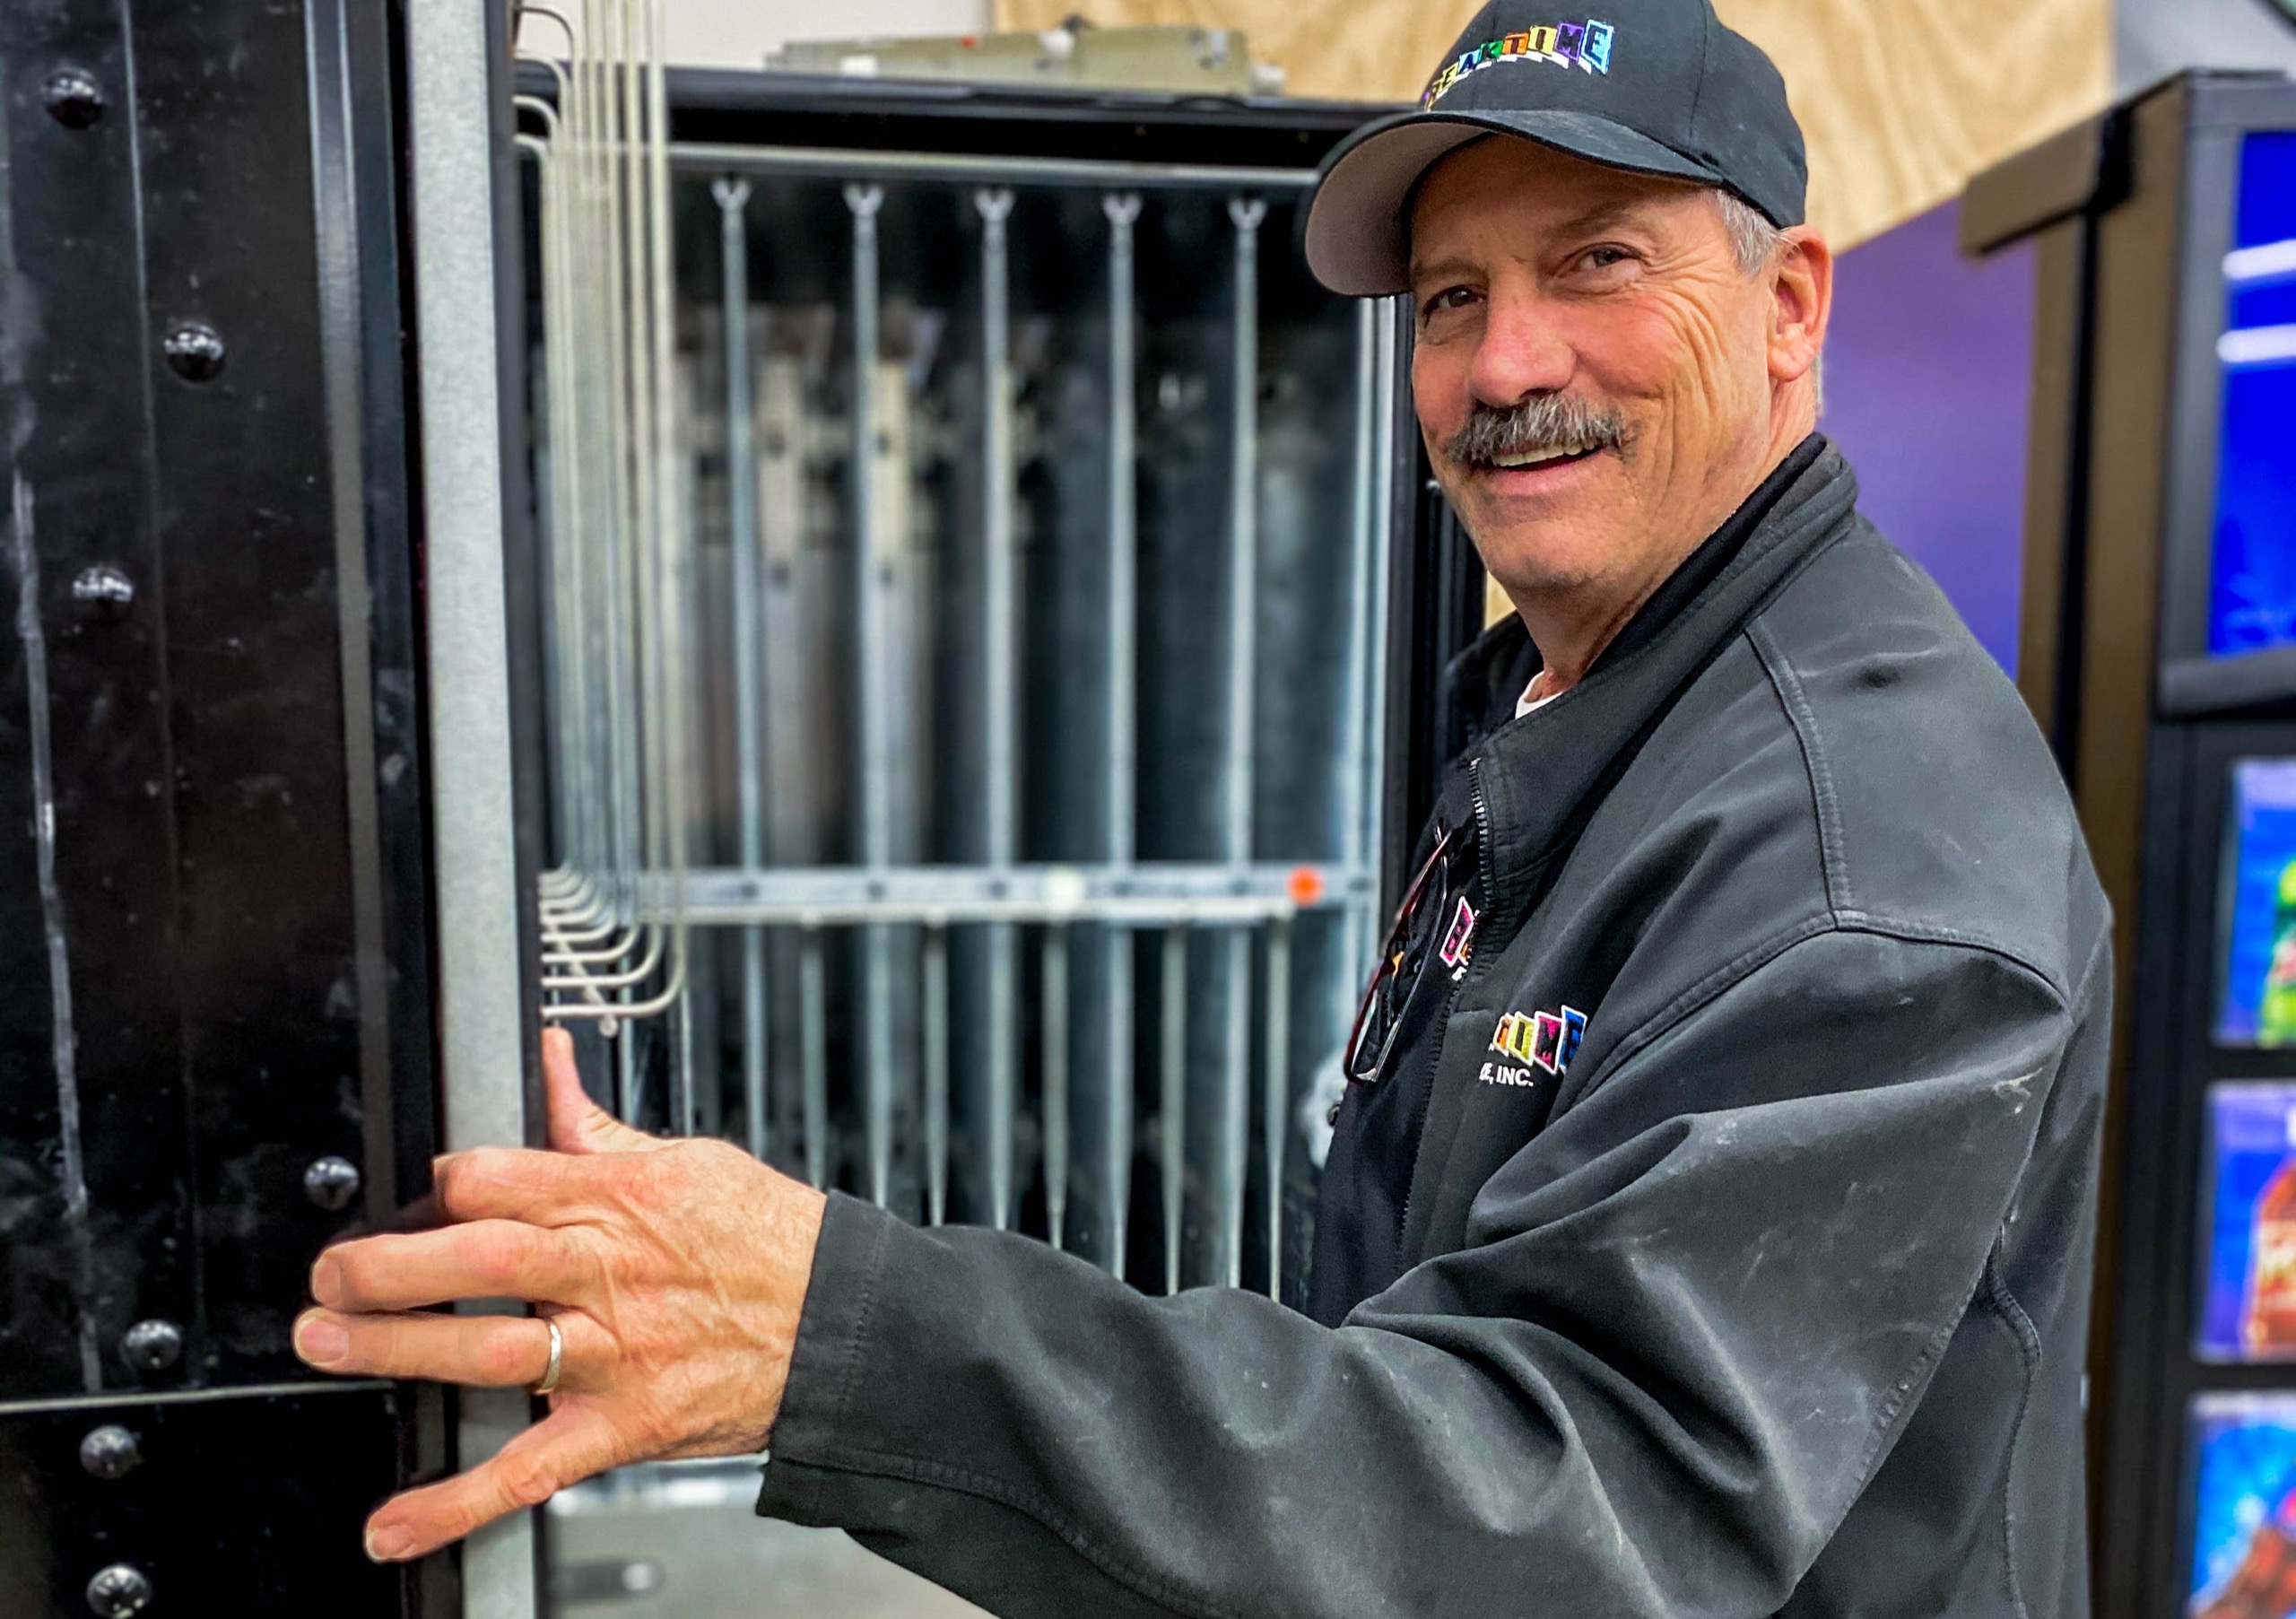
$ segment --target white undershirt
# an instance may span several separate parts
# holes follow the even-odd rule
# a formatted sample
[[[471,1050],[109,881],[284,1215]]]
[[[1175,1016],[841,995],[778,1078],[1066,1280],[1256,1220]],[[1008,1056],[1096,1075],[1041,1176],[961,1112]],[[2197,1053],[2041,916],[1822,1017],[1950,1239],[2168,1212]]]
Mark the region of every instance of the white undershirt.
[[[1534,676],[1533,682],[1526,687],[1516,706],[1515,718],[1519,719],[1552,701],[1561,693],[1556,693],[1548,697],[1535,698],[1530,693],[1536,682],[1537,677]]]

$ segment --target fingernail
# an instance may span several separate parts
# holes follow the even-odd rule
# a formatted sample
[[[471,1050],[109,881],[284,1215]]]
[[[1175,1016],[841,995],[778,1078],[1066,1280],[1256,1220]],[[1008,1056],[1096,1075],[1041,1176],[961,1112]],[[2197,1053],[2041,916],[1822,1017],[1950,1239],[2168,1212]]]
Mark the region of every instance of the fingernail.
[[[413,1539],[410,1533],[402,1528],[387,1527],[379,1528],[370,1528],[365,1536],[365,1552],[371,1561],[380,1563],[404,1560],[413,1549]]]
[[[307,1316],[298,1326],[295,1334],[295,1344],[298,1354],[309,1363],[317,1366],[332,1365],[344,1359],[351,1346],[347,1330],[339,1323],[322,1316]]]
[[[331,1296],[339,1284],[339,1266],[333,1254],[323,1254],[314,1264],[311,1273],[310,1283],[313,1296],[324,1302],[333,1301]]]

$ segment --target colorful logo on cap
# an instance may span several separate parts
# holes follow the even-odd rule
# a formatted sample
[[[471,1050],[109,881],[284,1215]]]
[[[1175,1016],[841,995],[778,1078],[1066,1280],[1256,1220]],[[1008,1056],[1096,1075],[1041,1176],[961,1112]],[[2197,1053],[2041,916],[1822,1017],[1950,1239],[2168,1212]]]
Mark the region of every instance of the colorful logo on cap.
[[[1464,79],[1488,67],[1511,64],[1542,63],[1578,68],[1587,73],[1608,74],[1616,30],[1609,22],[1589,20],[1584,22],[1566,22],[1514,32],[1465,52],[1438,73],[1422,99],[1422,109],[1429,109]]]
[[[1563,1074],[1580,1047],[1587,1021],[1586,1014],[1566,1005],[1560,1013],[1506,1013],[1500,1020],[1491,1043],[1493,1049],[1552,1074]]]

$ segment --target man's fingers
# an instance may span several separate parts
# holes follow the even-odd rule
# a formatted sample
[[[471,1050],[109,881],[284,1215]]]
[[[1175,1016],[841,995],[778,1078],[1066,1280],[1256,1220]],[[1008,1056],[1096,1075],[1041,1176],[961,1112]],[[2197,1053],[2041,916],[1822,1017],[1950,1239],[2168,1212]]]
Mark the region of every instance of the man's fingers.
[[[555,1492],[624,1460],[620,1441],[609,1420],[593,1406],[565,1406],[546,1421],[517,1435],[491,1459],[457,1477],[400,1495],[378,1509],[369,1520],[365,1539],[369,1556],[379,1562],[397,1562],[427,1554],[512,1511],[540,1505]]]
[[[657,1150],[670,1144],[621,1123],[592,1101],[581,1085],[571,1035],[564,1029],[553,1027],[544,1031],[542,1050],[548,1100],[549,1134],[552,1146],[560,1153],[587,1154]]]
[[[596,1273],[587,1249],[573,1235],[503,1220],[483,1220],[430,1232],[362,1239],[341,1244],[324,1252],[312,1268],[312,1295],[322,1306],[342,1312],[396,1311],[468,1299],[512,1298],[565,1304],[582,1302]]]
[[[595,1161],[554,1151],[485,1147],[448,1154],[433,1161],[433,1200],[443,1216],[451,1220],[510,1219],[544,1226],[565,1224],[593,1213],[602,1181],[602,1166]]]
[[[523,1387],[542,1380],[548,1369],[551,1336],[543,1319],[524,1317],[417,1314],[344,1315],[325,1310],[307,1310],[295,1324],[293,1341],[297,1354],[313,1367],[333,1373],[431,1381],[483,1388]],[[579,1318],[561,1317],[561,1329]]]

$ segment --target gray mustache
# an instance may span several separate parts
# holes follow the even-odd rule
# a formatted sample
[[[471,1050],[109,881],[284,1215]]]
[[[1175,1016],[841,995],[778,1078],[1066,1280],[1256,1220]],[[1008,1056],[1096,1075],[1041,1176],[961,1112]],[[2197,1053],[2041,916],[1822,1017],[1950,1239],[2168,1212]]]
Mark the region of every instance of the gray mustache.
[[[1623,416],[1563,396],[1539,395],[1505,410],[1477,403],[1468,422],[1445,443],[1446,452],[1454,462],[1467,466],[1489,466],[1502,457],[1577,445],[1595,448],[1617,448],[1625,443],[1626,425]]]

